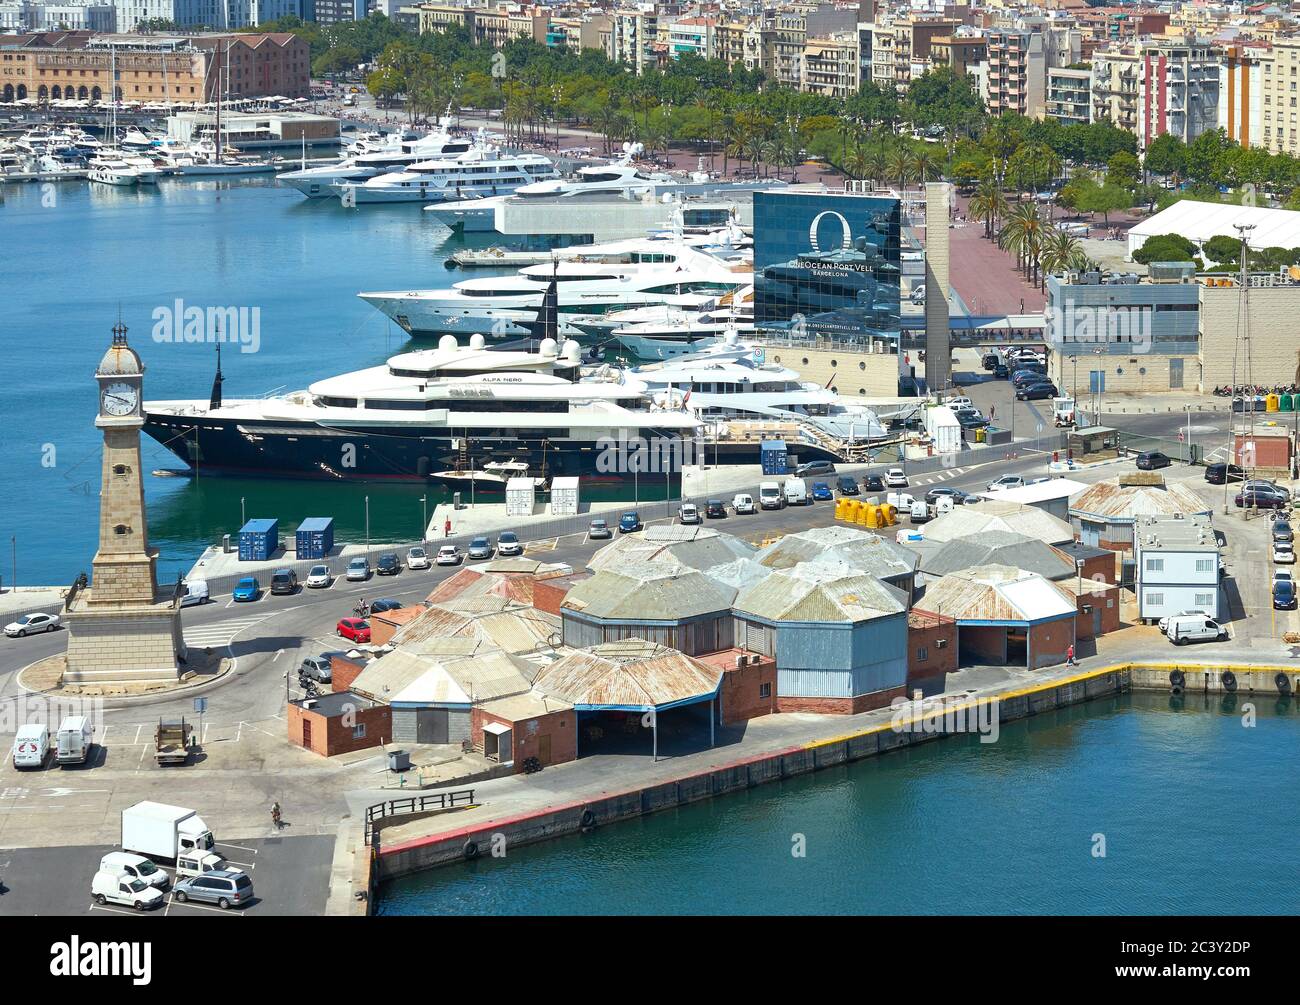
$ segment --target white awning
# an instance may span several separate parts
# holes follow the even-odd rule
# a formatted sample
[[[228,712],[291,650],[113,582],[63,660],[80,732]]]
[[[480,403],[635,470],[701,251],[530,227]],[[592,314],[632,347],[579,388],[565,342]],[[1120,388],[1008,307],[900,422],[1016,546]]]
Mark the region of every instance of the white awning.
[[[498,736],[512,732],[512,727],[503,724],[492,722],[484,723],[484,731]]]

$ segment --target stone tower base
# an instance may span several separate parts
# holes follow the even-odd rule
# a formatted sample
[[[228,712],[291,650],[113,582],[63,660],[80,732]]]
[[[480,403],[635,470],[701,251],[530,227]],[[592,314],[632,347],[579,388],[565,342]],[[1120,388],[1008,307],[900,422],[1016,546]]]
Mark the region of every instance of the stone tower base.
[[[96,605],[86,590],[63,615],[69,633],[64,684],[176,683],[183,671],[179,658],[185,653],[179,608],[171,599],[151,605]]]

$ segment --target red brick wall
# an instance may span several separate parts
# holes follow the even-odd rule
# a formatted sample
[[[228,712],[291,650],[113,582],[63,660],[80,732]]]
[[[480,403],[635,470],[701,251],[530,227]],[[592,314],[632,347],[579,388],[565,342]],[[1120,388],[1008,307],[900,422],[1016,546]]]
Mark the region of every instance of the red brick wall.
[[[793,713],[806,712],[822,714],[855,714],[887,706],[897,697],[908,697],[908,690],[905,685],[883,691],[847,698],[833,698],[786,696],[779,696],[777,700],[777,711],[783,713]]]
[[[575,760],[577,755],[577,714],[574,710],[559,711],[527,718],[514,722],[476,707],[471,712],[471,739],[478,751],[484,750],[484,722],[500,723],[512,729],[511,741],[513,746],[514,769],[517,774],[523,771],[523,762],[530,757],[540,757],[540,739],[545,736],[550,736],[550,757],[542,762],[543,767]],[[536,732],[529,732],[528,723],[537,723]]]
[[[975,662],[999,665],[1006,659],[1006,648],[1007,628],[1000,626],[975,626],[967,625],[960,630],[960,645],[962,650],[970,654]]]
[[[1101,581],[1113,584],[1117,583],[1116,561],[1113,554],[1108,554],[1093,557],[1085,560],[1082,572],[1082,579]]]
[[[1036,624],[1029,629],[1029,670],[1064,663],[1068,646],[1074,643],[1074,619]]]
[[[343,716],[328,717],[294,704],[289,704],[287,718],[288,739],[293,745],[304,746],[322,756],[331,756],[381,745],[392,737],[390,706],[382,705],[357,710],[354,722],[345,723]],[[366,726],[365,736],[358,738],[353,735],[353,724]],[[310,745],[304,744],[304,721],[310,722]]]
[[[761,657],[758,662],[748,662],[741,669],[732,665],[724,670],[720,695],[724,725],[729,725],[772,713],[776,710],[776,661],[769,657]],[[767,686],[767,697],[762,697],[763,684]]]
[[[918,612],[909,622],[908,639],[908,683],[910,687],[914,681],[924,678],[932,678],[954,672],[958,666],[958,631],[955,622],[949,619],[933,620]],[[922,648],[927,653],[923,660],[920,655]],[[937,644],[941,641],[945,644],[941,647]],[[928,623],[916,624],[923,620]]]
[[[369,620],[371,628],[371,643],[376,646],[386,645],[401,627],[418,617],[425,609],[421,607],[399,608],[400,609],[371,616]]]
[[[336,693],[351,689],[352,684],[364,668],[365,664],[342,657],[334,657],[331,661],[331,681],[330,690]]]
[[[1118,588],[1090,594],[1086,593],[1078,597],[1078,614],[1076,620],[1076,637],[1080,640],[1094,639],[1094,615],[1091,610],[1085,613],[1085,606],[1102,611],[1101,635],[1118,630],[1120,622],[1120,601]]]

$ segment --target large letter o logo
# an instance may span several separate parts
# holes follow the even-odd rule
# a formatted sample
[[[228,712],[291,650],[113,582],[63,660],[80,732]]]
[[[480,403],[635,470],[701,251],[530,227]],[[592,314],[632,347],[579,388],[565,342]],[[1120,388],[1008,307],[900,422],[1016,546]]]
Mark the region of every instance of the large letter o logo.
[[[840,221],[842,233],[841,249],[850,250],[852,246],[852,239],[851,228],[846,218],[838,212],[829,210],[820,212],[813,220],[810,226],[809,235],[810,246],[813,253],[820,253],[821,249],[817,237],[818,225],[825,216],[832,216]]]

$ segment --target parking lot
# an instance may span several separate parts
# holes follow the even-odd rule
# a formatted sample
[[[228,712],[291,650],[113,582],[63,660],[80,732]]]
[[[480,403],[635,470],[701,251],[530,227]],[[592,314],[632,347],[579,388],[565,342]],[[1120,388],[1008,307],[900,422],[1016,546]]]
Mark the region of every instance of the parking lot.
[[[0,850],[0,874],[6,890],[0,897],[0,915],[104,916],[108,914],[142,918],[214,915],[234,919],[255,915],[321,915],[324,911],[334,844],[332,834],[291,837],[273,837],[229,843],[218,841],[215,851],[252,878],[255,897],[247,906],[223,910],[215,905],[179,902],[174,898],[170,882],[161,907],[140,912],[122,905],[95,903],[90,893],[91,881],[103,856],[117,848],[106,845]]]

